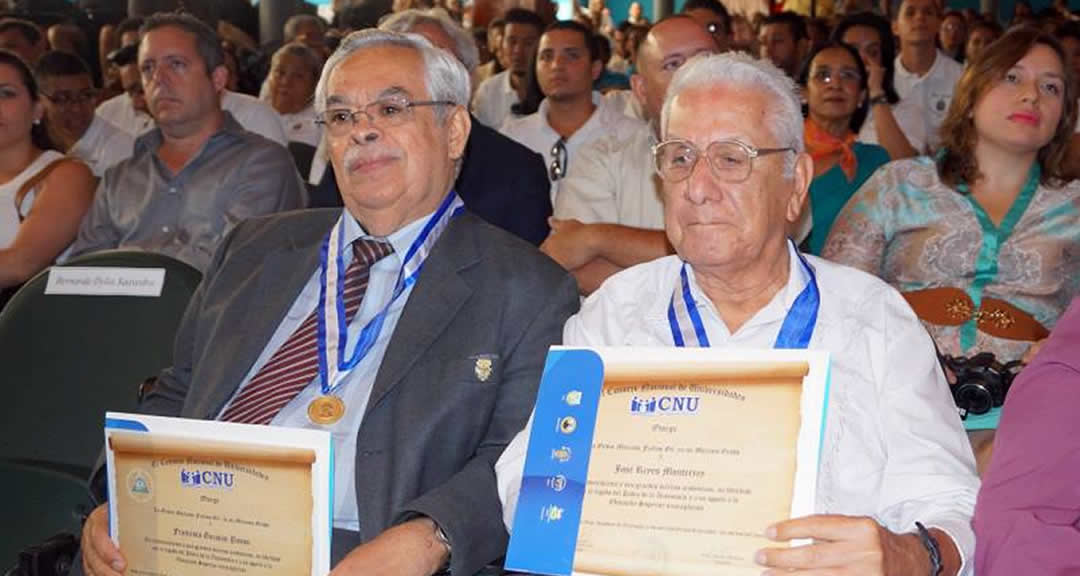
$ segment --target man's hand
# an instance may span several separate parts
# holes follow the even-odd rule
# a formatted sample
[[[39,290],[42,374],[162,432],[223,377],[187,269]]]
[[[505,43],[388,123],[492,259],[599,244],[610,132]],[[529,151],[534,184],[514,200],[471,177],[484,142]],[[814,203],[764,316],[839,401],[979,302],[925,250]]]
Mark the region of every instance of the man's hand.
[[[354,549],[331,571],[330,576],[428,576],[436,572],[445,564],[448,553],[447,547],[435,537],[435,523],[429,518],[421,517],[390,528],[371,541]]]
[[[834,515],[815,515],[781,522],[770,527],[766,534],[770,539],[780,542],[796,539],[814,539],[813,544],[791,548],[768,548],[758,551],[756,562],[771,569],[764,574],[818,574],[862,576],[882,576],[926,574],[930,566],[929,555],[916,534],[896,534],[884,528],[871,518]],[[940,535],[937,540],[943,546]]]
[[[564,269],[572,271],[586,264],[597,256],[595,249],[591,245],[589,234],[589,225],[573,219],[563,220],[549,218],[551,233],[539,249],[560,264]]]
[[[81,542],[81,548],[84,573],[88,576],[121,576],[126,567],[126,563],[119,550],[112,541],[109,536],[107,504],[96,507],[88,517],[83,527]]]

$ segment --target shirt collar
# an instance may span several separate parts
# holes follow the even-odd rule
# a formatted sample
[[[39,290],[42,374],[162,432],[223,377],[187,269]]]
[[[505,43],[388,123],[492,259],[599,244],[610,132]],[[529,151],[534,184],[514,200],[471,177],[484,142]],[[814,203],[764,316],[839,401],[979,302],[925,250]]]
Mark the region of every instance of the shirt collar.
[[[361,238],[384,240],[390,243],[393,248],[395,257],[400,265],[401,261],[423,229],[425,224],[435,211],[430,212],[412,221],[385,237],[378,237],[368,234],[357,220],[344,208],[342,216],[344,220],[344,243],[348,245]],[[346,257],[346,262],[351,262],[352,254],[350,249]]]
[[[568,140],[572,139],[578,134],[586,134],[596,123],[605,122],[607,118],[606,114],[610,106],[607,105],[606,100],[598,91],[591,92],[591,100],[595,107],[593,112],[588,119]],[[545,97],[540,103],[536,113],[541,125],[544,130],[557,135],[555,131],[551,126],[548,120],[548,101]]]
[[[904,66],[901,59],[901,55],[898,54],[895,59],[895,74],[914,79],[919,80],[931,77],[942,64],[942,58],[949,58],[940,50],[936,50],[934,62],[927,72],[924,76],[919,76],[907,70]]]
[[[697,284],[692,266],[688,266],[688,276],[693,297],[700,307],[704,308],[715,323],[728,337],[733,337],[751,330],[755,330],[764,325],[778,322],[782,323],[793,304],[808,282],[809,278],[792,243],[788,241],[787,248],[789,263],[789,271],[787,283],[770,301],[741,326],[735,334],[730,333],[715,307]]]
[[[155,125],[153,129],[138,137],[135,142],[135,149],[136,153],[146,150],[156,152],[164,142],[164,137],[159,126]],[[223,110],[223,125],[207,139],[207,143],[217,138],[229,136],[234,137],[242,135],[245,131],[243,127],[238,123],[229,111]],[[207,147],[203,144],[203,151]]]

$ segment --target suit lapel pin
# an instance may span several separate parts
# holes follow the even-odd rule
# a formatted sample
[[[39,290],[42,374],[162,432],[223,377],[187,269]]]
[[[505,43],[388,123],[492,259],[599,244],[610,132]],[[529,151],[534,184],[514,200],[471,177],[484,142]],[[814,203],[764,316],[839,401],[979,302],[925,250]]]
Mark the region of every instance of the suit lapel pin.
[[[475,374],[481,382],[486,382],[492,373],[492,360],[489,358],[477,358],[474,369]]]

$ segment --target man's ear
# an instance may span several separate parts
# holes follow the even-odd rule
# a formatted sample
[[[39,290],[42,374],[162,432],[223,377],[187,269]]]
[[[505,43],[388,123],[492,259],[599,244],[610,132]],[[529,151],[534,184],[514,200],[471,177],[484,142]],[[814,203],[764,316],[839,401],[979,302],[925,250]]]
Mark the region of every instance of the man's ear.
[[[228,83],[228,79],[229,71],[224,65],[220,65],[214,69],[210,75],[213,86],[217,94],[222,94]]]
[[[645,78],[640,74],[636,73],[631,76],[630,80],[631,90],[635,98],[643,108],[646,106],[646,97]]]
[[[794,190],[788,202],[786,216],[789,226],[799,223],[801,213],[807,201],[809,187],[813,179],[814,173],[813,159],[807,153],[802,153],[797,156],[795,165],[793,178]]]
[[[462,106],[455,106],[446,120],[448,132],[449,155],[452,160],[459,160],[463,158],[471,129],[471,118],[467,110]]]

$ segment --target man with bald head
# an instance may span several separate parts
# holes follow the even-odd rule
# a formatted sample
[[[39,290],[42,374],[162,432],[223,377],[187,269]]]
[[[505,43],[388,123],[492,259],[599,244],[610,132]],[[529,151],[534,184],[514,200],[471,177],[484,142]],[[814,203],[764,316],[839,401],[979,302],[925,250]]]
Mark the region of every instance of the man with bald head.
[[[647,123],[642,123],[631,129],[612,132],[580,150],[572,163],[556,198],[552,232],[541,249],[575,275],[583,294],[591,293],[609,276],[626,267],[666,255],[671,250],[663,233],[663,205],[651,166],[651,147],[657,140],[657,126],[664,95],[673,75],[685,62],[698,55],[717,52],[718,48],[714,38],[699,22],[688,16],[680,15],[667,18],[653,26],[638,49],[635,68],[637,72],[631,79],[633,94],[641,105]]]

